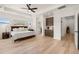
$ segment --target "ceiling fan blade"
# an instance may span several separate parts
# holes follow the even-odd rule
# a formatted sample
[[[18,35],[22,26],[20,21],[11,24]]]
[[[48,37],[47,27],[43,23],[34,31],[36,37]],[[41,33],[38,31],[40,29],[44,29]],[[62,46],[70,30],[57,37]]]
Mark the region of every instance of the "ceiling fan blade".
[[[35,11],[31,9],[32,12],[35,13]]]
[[[30,7],[29,4],[26,4],[27,7],[30,11]]]
[[[31,6],[31,4],[27,4],[30,6]]]
[[[30,8],[34,10],[37,9],[39,8],[37,8]]]
[[[30,10],[34,13],[36,12],[34,10],[38,8],[30,8],[31,4],[26,4],[26,5],[28,9],[29,10]],[[26,9],[25,7],[24,9]]]

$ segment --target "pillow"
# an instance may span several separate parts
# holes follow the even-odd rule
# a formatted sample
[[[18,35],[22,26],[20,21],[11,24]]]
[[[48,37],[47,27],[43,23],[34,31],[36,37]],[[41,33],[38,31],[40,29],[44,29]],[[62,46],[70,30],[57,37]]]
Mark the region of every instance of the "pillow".
[[[13,31],[18,31],[18,28],[14,28]]]

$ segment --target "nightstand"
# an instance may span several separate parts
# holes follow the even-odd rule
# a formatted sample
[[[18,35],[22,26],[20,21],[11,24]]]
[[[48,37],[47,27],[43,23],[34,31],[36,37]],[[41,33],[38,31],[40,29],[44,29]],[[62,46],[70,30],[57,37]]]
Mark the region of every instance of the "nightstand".
[[[2,39],[7,39],[11,37],[10,32],[3,32],[2,35]]]

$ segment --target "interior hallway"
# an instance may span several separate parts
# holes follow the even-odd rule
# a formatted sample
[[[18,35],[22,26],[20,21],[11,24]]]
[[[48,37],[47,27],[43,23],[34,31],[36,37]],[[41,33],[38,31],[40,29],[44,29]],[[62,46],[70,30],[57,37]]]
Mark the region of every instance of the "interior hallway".
[[[8,39],[0,40],[0,53],[13,53],[16,54],[14,53],[21,54],[34,53],[39,53],[37,54],[44,53],[50,53],[48,54],[55,53],[53,54],[58,53],[56,54],[61,53],[79,53],[79,51],[77,50],[76,50],[74,42],[74,39],[72,38],[74,38],[72,34],[68,34],[70,35],[66,35],[66,37],[65,37],[60,41],[61,40],[56,40],[49,37],[44,37],[40,36],[25,40],[21,41],[18,41],[14,43],[14,41],[13,43],[11,39]]]

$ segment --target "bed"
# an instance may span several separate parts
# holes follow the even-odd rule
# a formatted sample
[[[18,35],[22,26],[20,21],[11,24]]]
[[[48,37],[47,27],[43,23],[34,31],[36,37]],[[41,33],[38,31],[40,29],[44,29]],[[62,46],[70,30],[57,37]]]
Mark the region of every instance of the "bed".
[[[35,31],[13,31],[11,32],[12,38],[15,42],[16,41],[18,40],[25,39],[35,37]]]
[[[19,28],[12,28],[11,34],[13,42],[14,41],[25,39],[31,38],[36,36],[36,34],[34,30],[33,29],[29,29],[21,27]]]

